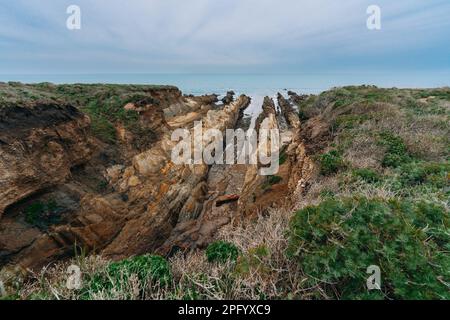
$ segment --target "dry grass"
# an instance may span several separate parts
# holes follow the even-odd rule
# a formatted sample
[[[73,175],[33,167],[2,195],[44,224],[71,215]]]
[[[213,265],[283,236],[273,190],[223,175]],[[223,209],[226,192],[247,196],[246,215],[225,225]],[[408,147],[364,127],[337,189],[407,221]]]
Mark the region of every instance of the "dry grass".
[[[97,300],[132,299],[229,299],[237,300],[244,299],[277,299],[302,298],[307,299],[316,288],[305,288],[303,284],[306,278],[301,273],[297,265],[285,256],[285,251],[287,247],[287,237],[286,232],[292,213],[282,209],[273,209],[252,223],[242,223],[235,225],[229,225],[220,230],[217,238],[233,243],[239,248],[241,255],[237,262],[217,263],[208,262],[203,251],[196,251],[185,254],[180,253],[169,259],[173,278],[169,285],[163,286],[157,283],[140,283],[136,277],[132,277],[121,286],[113,289],[90,293],[88,298]],[[98,256],[92,256],[85,258],[77,258],[71,261],[56,264],[43,269],[24,284],[18,293],[21,299],[77,299],[81,298],[77,291],[67,289],[66,284],[68,276],[67,271],[68,266],[72,264],[79,266],[83,275],[91,275],[100,272],[106,268],[109,262]],[[268,255],[260,256],[254,254],[255,248],[263,248]]]
[[[377,170],[381,170],[381,166],[380,164],[384,154],[383,150],[377,145],[376,140],[373,136],[363,135],[357,135],[352,139],[351,143],[344,153],[344,161],[350,164],[354,167],[359,168],[371,168]]]

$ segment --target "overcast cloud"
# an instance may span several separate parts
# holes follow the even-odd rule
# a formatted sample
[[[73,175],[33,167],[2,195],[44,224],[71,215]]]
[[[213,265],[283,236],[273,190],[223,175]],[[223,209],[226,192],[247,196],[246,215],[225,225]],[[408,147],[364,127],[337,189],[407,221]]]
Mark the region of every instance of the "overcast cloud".
[[[0,73],[142,72],[338,72],[362,70],[372,71],[401,69],[450,70],[450,0],[429,0],[357,0],[338,1],[334,0],[188,0],[73,0],[69,1],[39,0],[0,0]],[[382,10],[382,30],[372,32],[366,28],[366,8],[372,4],[378,4]],[[66,28],[66,8],[73,3],[81,7],[82,14],[82,30],[71,31]]]

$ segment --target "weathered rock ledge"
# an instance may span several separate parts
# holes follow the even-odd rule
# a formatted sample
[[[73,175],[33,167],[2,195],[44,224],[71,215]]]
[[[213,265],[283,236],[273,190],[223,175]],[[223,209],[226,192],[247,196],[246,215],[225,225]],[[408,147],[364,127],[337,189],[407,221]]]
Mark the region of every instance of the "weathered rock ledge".
[[[134,86],[121,88],[88,87],[81,85],[59,87],[48,85],[34,89],[46,97],[46,102],[28,101],[24,104],[8,102],[0,110],[0,265],[8,264],[23,269],[36,269],[48,263],[74,254],[76,247],[114,259],[151,252],[169,255],[178,250],[189,250],[203,247],[212,239],[219,228],[235,219],[249,217],[272,205],[285,205],[305,188],[312,165],[302,144],[298,116],[288,100],[278,94],[278,103],[288,128],[282,130],[283,150],[288,154],[288,161],[281,166],[279,175],[282,182],[267,188],[266,177],[258,175],[258,165],[175,165],[171,160],[171,151],[176,143],[170,139],[174,129],[183,128],[193,131],[193,121],[202,121],[203,129],[216,129],[222,132],[235,127],[251,99],[243,94],[235,99],[230,91],[219,106],[216,94],[202,97],[185,96],[175,87],[150,88]],[[113,121],[116,142],[102,141],[92,129],[91,117],[81,112],[90,99],[111,95],[111,90],[119,90],[125,101],[115,112],[137,115],[133,128],[119,118]],[[255,127],[279,128],[274,102],[266,96]],[[79,93],[79,98],[64,102],[54,93],[62,90]],[[31,219],[34,214],[40,219],[43,213],[49,224],[37,223]],[[41,206],[37,213],[29,210],[37,203]],[[58,203],[51,211],[46,204],[52,202]],[[138,93],[127,99],[130,90]]]

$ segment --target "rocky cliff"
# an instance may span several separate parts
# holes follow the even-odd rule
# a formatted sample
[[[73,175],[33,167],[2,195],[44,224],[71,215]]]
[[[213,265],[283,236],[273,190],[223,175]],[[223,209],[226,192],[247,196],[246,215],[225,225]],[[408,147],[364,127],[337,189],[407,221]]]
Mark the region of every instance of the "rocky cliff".
[[[51,84],[25,85],[11,83],[0,85],[0,263],[27,269],[37,268],[45,264],[74,254],[77,249],[87,252],[97,252],[108,258],[115,259],[151,252],[172,255],[175,251],[205,247],[219,228],[237,219],[248,217],[275,204],[289,205],[289,195],[302,192],[312,166],[304,150],[300,136],[300,123],[289,101],[278,95],[278,102],[282,114],[277,114],[272,100],[267,97],[256,125],[258,131],[264,121],[267,128],[278,128],[278,117],[283,117],[288,126],[282,130],[283,151],[288,160],[283,162],[278,177],[264,177],[257,174],[258,165],[175,165],[171,160],[171,151],[175,144],[171,139],[172,132],[179,127],[194,131],[193,122],[202,120],[203,129],[216,129],[222,132],[240,126],[244,109],[250,104],[250,98],[244,95],[234,98],[230,91],[220,104],[216,95],[204,96],[185,96],[175,87],[95,85],[71,85],[56,86]]]

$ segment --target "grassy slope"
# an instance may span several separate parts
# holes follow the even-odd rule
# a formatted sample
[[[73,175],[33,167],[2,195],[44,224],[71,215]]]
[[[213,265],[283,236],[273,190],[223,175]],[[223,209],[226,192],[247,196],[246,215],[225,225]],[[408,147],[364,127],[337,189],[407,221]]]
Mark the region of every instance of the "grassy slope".
[[[238,248],[240,255],[237,261],[209,262],[204,252],[194,252],[186,256],[178,255],[170,259],[171,281],[160,284],[150,276],[143,282],[109,273],[110,263],[97,257],[78,258],[74,261],[83,269],[86,289],[80,291],[66,290],[65,264],[60,264],[44,272],[33,281],[21,286],[17,293],[20,298],[55,298],[55,291],[62,298],[155,298],[276,299],[321,298],[377,299],[382,298],[449,299],[450,241],[449,207],[450,89],[421,90],[380,89],[373,87],[346,87],[331,90],[310,98],[299,106],[305,132],[320,122],[325,129],[320,141],[309,140],[311,155],[317,162],[317,175],[303,201],[303,206],[296,214],[279,209],[249,224],[224,228],[218,238],[232,243]],[[370,264],[380,265],[382,273],[382,291],[368,292],[365,287],[367,278],[366,269]],[[102,290],[91,285],[99,276],[110,281]],[[120,289],[111,290],[112,285]]]
[[[109,143],[114,143],[116,138],[114,124],[120,122],[128,128],[132,130],[138,128],[135,124],[138,118],[137,112],[130,110],[126,110],[122,107],[127,103],[132,102],[137,104],[144,103],[158,104],[159,102],[151,98],[149,93],[155,90],[177,90],[177,88],[172,86],[146,85],[126,85],[104,84],[83,84],[55,85],[50,83],[28,84],[24,84],[13,82],[7,83],[0,83],[0,108],[6,108],[13,105],[24,106],[32,106],[35,102],[44,103],[58,103],[69,104],[77,107],[90,116],[92,122],[91,126],[93,134],[102,140]]]
[[[368,195],[391,196],[432,199],[448,207],[448,191],[444,187],[449,180],[444,171],[448,171],[450,156],[450,89],[426,90],[415,90],[381,89],[370,87],[346,87],[323,93],[300,106],[300,110],[307,115],[321,114],[328,126],[331,134],[328,144],[314,156],[322,170],[323,176],[319,178],[309,196],[325,198],[331,194],[339,196],[350,195],[356,192]]]

